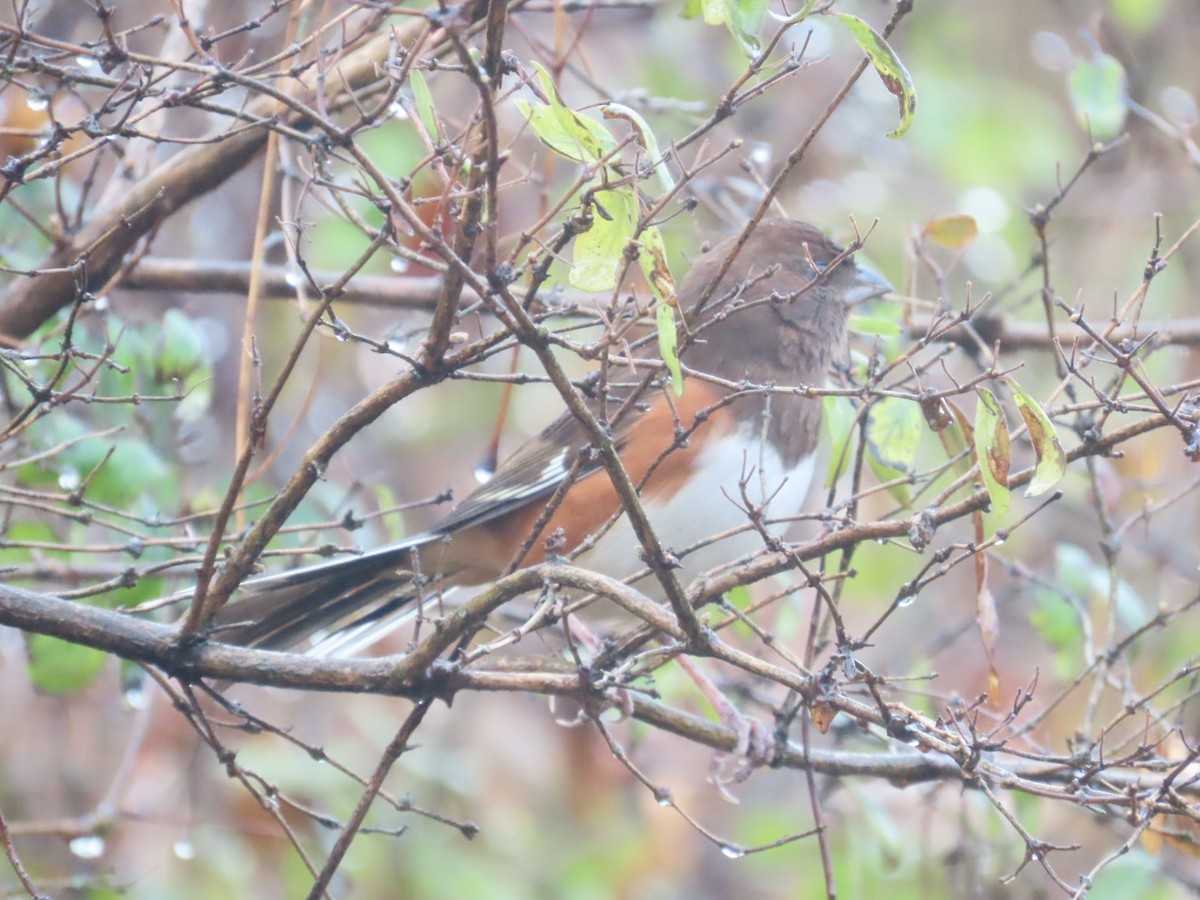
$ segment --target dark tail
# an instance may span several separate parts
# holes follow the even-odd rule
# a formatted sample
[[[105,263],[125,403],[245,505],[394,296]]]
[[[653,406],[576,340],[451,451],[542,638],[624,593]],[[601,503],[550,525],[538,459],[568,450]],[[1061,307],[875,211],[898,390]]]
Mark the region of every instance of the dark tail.
[[[356,557],[335,560],[244,582],[235,598],[219,611],[211,623],[213,638],[224,642],[273,649],[288,649],[310,638],[320,641],[348,631],[358,635],[368,629],[373,640],[383,636],[383,624],[397,625],[419,595],[415,550],[443,539],[439,534],[421,534],[397,544],[386,546]]]

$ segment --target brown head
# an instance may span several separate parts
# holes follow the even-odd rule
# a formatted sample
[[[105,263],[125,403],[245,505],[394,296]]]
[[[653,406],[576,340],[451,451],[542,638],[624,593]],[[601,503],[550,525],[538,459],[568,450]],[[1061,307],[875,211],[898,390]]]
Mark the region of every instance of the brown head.
[[[825,272],[843,250],[808,223],[777,219],[761,221],[699,313],[693,307],[735,245],[737,237],[725,238],[697,261],[678,289],[680,306],[698,340],[683,358],[691,368],[730,379],[779,385],[822,384],[831,361],[843,353],[847,307],[891,290],[890,285],[874,272],[857,266],[851,256]]]

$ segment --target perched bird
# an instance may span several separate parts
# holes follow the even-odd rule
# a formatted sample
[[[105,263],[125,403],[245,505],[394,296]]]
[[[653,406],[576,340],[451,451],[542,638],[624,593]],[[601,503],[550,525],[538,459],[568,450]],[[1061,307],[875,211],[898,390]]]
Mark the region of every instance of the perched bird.
[[[823,401],[778,388],[825,385],[830,364],[845,353],[847,306],[892,290],[880,276],[846,258],[826,272],[842,250],[809,224],[788,220],[766,220],[755,229],[701,309],[696,306],[736,244],[733,238],[720,242],[695,262],[676,294],[692,341],[680,357],[690,372],[682,397],[665,384],[651,384],[625,408],[628,414],[611,424],[615,445],[658,538],[681,561],[681,584],[701,573],[763,549],[762,537],[747,527],[743,496],[775,518],[798,513],[812,483]],[[511,564],[531,565],[545,560],[549,536],[552,552],[566,556],[620,511],[618,496],[599,461],[584,465],[534,540],[531,533],[589,439],[576,418],[566,413],[501,463],[490,480],[461,502],[435,530],[363,554],[244,582],[239,596],[220,610],[212,624],[216,640],[279,649],[342,633],[372,636],[414,609],[416,600],[447,587],[487,583],[505,573]],[[621,579],[644,569],[639,543],[623,514],[575,564]],[[621,407],[628,386],[603,406],[609,416]],[[712,537],[741,527],[742,531],[715,541]],[[640,355],[652,359],[656,348],[649,346]]]

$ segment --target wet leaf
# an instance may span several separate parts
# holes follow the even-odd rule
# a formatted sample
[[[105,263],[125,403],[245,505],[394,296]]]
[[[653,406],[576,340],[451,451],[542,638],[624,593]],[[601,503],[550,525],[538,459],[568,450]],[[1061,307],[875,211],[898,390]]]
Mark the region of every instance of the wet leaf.
[[[672,376],[672,384],[676,396],[682,396],[684,388],[683,376],[678,357],[676,326],[674,314],[675,302],[675,282],[667,264],[665,244],[658,228],[652,226],[643,232],[639,262],[657,300],[656,321],[660,354]]]
[[[640,146],[645,150],[650,162],[654,167],[657,176],[664,191],[669,192],[674,189],[675,183],[664,160],[654,133],[641,115],[634,110],[621,104],[609,103],[602,108],[602,115],[607,119],[619,119],[627,121],[630,125]]]
[[[977,393],[979,398],[974,426],[974,442],[982,479],[991,500],[992,511],[1002,517],[1008,512],[1010,505],[1010,492],[1007,486],[1007,478],[1011,462],[1011,448],[1007,423],[1001,406],[995,395],[985,388],[979,387]]]
[[[866,54],[888,91],[897,97],[899,109],[899,122],[897,128],[887,136],[895,138],[904,134],[911,125],[916,106],[916,94],[911,78],[904,65],[881,35],[862,19],[846,13],[834,13],[835,17],[843,22]]]
[[[599,160],[615,150],[617,143],[611,134],[601,123],[566,106],[562,100],[548,72],[539,63],[533,62],[539,82],[545,94],[550,100],[549,104],[531,103],[520,99],[514,102],[529,122],[535,133],[548,147],[566,158],[585,163]]]
[[[1027,427],[1037,460],[1034,474],[1023,496],[1028,497],[1039,496],[1054,488],[1066,473],[1066,457],[1053,425],[1041,406],[1010,378],[1008,382],[1013,392],[1017,408]]]
[[[767,0],[726,0],[726,21],[730,31],[737,40],[746,56],[753,57],[760,53],[762,49],[761,35],[768,6]]]
[[[625,248],[633,236],[637,219],[636,203],[631,188],[618,190],[600,190],[595,193],[595,203],[602,209],[595,209],[591,228],[577,237],[574,242],[573,264],[569,277],[570,284],[581,290],[593,292],[613,291],[617,286],[617,280],[624,261]]]
[[[922,432],[922,415],[919,405],[907,399],[898,397],[885,397],[872,405],[869,412],[866,434],[870,450],[881,463],[904,474],[910,474],[914,467]]]
[[[676,284],[668,265],[665,245],[660,231],[655,225],[643,230],[641,237],[641,247],[639,255],[639,263],[656,298],[661,302],[674,302]]]
[[[679,361],[676,345],[677,339],[673,305],[667,303],[659,303],[656,312],[656,322],[659,351],[667,368],[671,375],[674,393],[677,397],[683,394],[683,377]]]

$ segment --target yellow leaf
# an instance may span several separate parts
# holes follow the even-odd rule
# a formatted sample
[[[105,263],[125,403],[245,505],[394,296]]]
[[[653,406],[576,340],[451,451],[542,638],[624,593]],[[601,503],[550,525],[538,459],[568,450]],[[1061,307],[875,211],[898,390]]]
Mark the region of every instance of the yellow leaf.
[[[933,241],[945,247],[952,249],[961,249],[973,241],[978,234],[978,227],[976,221],[971,215],[959,214],[931,219],[924,229],[924,234]]]

